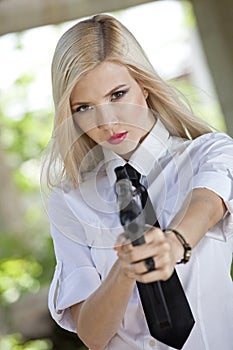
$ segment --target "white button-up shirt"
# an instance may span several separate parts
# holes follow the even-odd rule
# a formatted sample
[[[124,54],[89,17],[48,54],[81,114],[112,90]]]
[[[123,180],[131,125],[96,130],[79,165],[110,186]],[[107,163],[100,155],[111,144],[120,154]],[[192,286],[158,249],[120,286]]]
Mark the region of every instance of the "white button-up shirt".
[[[193,329],[182,350],[233,350],[233,283],[230,275],[233,247],[233,140],[224,133],[212,133],[201,136],[194,140],[185,140],[171,136],[159,119],[158,120],[150,133],[130,158],[129,163],[139,171],[146,186],[162,229],[166,228],[180,208],[188,193],[195,188],[207,188],[218,194],[225,201],[227,212],[222,220],[209,231],[193,250],[190,261],[184,265],[177,265],[176,269],[188,299],[196,321]],[[113,247],[117,237],[123,230],[120,223],[114,184],[116,180],[114,168],[125,163],[123,159],[108,149],[104,149],[104,159],[95,170],[85,175],[85,180],[76,190],[66,184],[54,190],[51,194],[49,206],[49,214],[57,264],[49,295],[49,309],[56,322],[66,329],[77,332],[69,310],[69,306],[84,300],[99,287],[108,274],[117,257]],[[171,349],[150,336],[136,286],[135,286],[118,331],[106,348],[110,350],[140,350],[153,349],[166,350]],[[182,309],[179,316],[182,317]]]

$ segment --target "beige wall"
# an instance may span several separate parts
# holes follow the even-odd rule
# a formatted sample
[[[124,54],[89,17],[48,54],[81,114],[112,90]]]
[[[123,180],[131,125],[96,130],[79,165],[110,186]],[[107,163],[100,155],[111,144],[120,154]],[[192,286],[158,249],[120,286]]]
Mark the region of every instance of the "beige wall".
[[[233,137],[233,4],[232,0],[192,0],[194,11],[197,19],[198,27],[202,40],[203,46],[211,73],[219,99],[223,111],[228,132]]]

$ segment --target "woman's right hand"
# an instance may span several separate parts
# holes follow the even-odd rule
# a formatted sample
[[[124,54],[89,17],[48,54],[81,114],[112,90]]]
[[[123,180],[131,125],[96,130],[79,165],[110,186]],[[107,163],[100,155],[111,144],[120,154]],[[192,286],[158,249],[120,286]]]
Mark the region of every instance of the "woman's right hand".
[[[168,234],[160,229],[155,227],[151,227],[144,233],[145,243],[141,245],[133,246],[125,233],[119,235],[115,246],[123,274],[129,278],[137,280],[138,282],[147,283],[162,280],[167,280],[173,273],[176,262],[176,251],[183,253],[183,247],[179,242],[172,234]],[[154,269],[148,271],[148,267],[144,260],[149,258],[153,259]]]

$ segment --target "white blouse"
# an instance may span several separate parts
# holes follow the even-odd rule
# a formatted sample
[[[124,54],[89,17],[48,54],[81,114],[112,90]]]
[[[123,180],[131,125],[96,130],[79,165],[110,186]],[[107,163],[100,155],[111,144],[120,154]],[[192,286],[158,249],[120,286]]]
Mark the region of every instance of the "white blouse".
[[[188,299],[196,321],[194,327],[182,350],[231,350],[233,346],[233,283],[230,275],[233,247],[233,140],[224,133],[212,133],[201,136],[194,140],[185,140],[171,136],[159,119],[151,131],[128,161],[142,174],[160,224],[162,229],[166,228],[180,208],[188,193],[195,188],[207,188],[218,194],[224,201],[228,210],[223,219],[211,229],[193,250],[190,261],[184,265],[177,265],[176,269]],[[123,159],[108,149],[104,149],[104,159],[95,170],[85,175],[85,181],[75,190],[66,184],[53,190],[50,197],[49,214],[57,264],[49,295],[49,309],[54,320],[64,329],[77,332],[69,310],[69,306],[84,300],[99,287],[108,274],[117,257],[113,249],[117,236],[123,231],[119,219],[118,206],[114,189],[115,178],[114,168],[125,163]],[[118,331],[105,349],[110,350],[147,350],[152,349],[165,350],[172,349],[150,336],[136,287],[135,287]]]

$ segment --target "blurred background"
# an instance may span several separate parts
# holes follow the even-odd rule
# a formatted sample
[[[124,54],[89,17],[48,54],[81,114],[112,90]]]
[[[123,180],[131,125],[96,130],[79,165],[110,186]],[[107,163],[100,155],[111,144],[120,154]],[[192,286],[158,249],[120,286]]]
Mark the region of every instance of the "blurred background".
[[[195,113],[209,123],[214,129],[225,132],[233,136],[233,6],[231,0],[195,0],[191,1],[183,0],[146,1],[134,0],[59,0],[0,0],[0,194],[0,350],[43,350],[86,349],[76,335],[60,329],[50,317],[47,307],[47,295],[55,264],[53,249],[49,231],[49,225],[45,207],[41,196],[40,181],[41,162],[51,135],[53,120],[53,109],[51,91],[50,66],[54,49],[60,36],[79,19],[101,12],[111,13],[128,27],[140,42],[158,73],[173,86],[179,89],[190,102]]]

